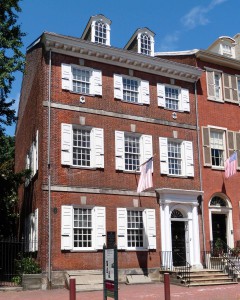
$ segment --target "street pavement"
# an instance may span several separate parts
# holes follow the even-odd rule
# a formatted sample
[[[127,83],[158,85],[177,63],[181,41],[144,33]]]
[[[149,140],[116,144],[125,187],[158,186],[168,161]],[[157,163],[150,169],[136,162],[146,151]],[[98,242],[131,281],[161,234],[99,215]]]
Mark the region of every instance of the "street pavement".
[[[240,283],[235,285],[228,285],[201,287],[191,287],[191,288],[173,285],[170,286],[170,300],[175,300],[240,300]],[[119,285],[119,291],[118,300],[165,300],[164,291],[164,285],[161,283],[153,283],[155,284],[127,285],[123,284]],[[70,300],[70,294],[68,289],[54,289],[45,291],[41,290],[27,291],[0,291],[0,300]],[[93,291],[91,292],[76,292],[76,300],[103,300],[103,291]],[[113,298],[108,298],[109,300]]]

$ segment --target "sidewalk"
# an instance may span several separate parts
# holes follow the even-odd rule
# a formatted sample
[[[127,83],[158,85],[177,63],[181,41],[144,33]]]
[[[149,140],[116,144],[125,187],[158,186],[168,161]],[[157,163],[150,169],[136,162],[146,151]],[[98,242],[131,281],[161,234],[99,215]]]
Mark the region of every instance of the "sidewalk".
[[[190,288],[172,285],[170,286],[171,296],[171,300],[235,300],[240,300],[240,283],[235,285],[227,285],[203,287],[192,287]],[[160,282],[155,284],[129,285],[121,284],[119,288],[119,300],[164,300],[164,285]],[[0,300],[69,300],[69,290],[65,289],[56,289],[45,291],[40,290],[28,291],[0,291]],[[76,294],[76,300],[103,300],[103,291],[94,291],[92,292],[80,292]]]

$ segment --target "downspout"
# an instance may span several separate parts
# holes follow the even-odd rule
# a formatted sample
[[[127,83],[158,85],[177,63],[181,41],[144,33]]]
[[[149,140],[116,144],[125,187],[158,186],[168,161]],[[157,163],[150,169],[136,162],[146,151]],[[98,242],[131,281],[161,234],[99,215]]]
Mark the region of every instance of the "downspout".
[[[196,116],[197,134],[197,138],[198,152],[199,170],[200,188],[201,191],[203,191],[202,174],[202,165],[201,161],[200,142],[200,133],[199,122],[198,105],[197,86],[197,81],[195,81],[195,98],[196,112]],[[203,204],[204,194],[202,194],[201,208],[202,224],[203,243],[203,249],[206,256],[206,243],[205,234],[204,215],[204,209]]]
[[[48,89],[48,152],[47,156],[48,180],[48,217],[49,215],[48,230],[49,235],[48,240],[48,276],[49,286],[51,290],[51,280],[52,282],[51,273],[51,250],[52,246],[51,241],[52,241],[51,232],[51,171],[50,156],[50,152],[51,146],[50,148],[51,137],[50,139],[51,133],[51,70],[52,66],[51,55],[51,48],[49,51],[49,60]]]

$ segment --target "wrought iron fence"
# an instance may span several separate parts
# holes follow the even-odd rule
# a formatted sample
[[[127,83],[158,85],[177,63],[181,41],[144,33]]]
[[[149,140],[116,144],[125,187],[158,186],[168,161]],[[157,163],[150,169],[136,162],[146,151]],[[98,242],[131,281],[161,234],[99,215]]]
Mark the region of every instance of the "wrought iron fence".
[[[17,262],[24,258],[29,257],[35,258],[36,254],[35,252],[30,252],[30,249],[34,249],[33,244],[34,242],[31,241],[31,246],[29,241],[22,239],[21,240],[14,238],[8,238],[10,239],[0,240],[0,286],[15,286],[19,285],[19,280],[17,280],[19,274],[18,266]]]
[[[192,266],[187,262],[187,260],[182,257],[180,256],[182,255],[177,254],[179,257],[178,261],[179,263],[180,261],[179,266],[174,266],[173,258],[173,254],[172,251],[161,251],[160,254],[160,270],[162,271],[171,273],[174,272],[176,273],[178,279],[180,279],[181,283],[186,284],[184,285],[189,285],[191,280],[191,270]]]

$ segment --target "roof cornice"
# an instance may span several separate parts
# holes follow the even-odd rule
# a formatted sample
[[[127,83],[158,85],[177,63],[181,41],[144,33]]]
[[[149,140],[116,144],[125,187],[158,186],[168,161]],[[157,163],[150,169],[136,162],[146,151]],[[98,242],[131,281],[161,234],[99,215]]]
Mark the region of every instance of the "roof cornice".
[[[235,69],[240,70],[240,60],[235,59],[222,55],[215,53],[211,51],[205,50],[200,50],[195,54],[198,59],[208,62]]]
[[[54,52],[100,62],[132,69],[163,76],[177,79],[189,82],[194,82],[198,80],[202,73],[202,69],[170,61],[165,59],[153,57],[122,49],[94,43],[77,38],[45,32],[43,33],[41,41],[45,47],[46,51],[50,50]]]

